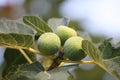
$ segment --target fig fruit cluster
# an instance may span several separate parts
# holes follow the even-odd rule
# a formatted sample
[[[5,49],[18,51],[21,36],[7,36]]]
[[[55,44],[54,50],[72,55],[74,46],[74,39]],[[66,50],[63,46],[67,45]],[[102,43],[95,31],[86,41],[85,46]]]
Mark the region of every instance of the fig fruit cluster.
[[[56,29],[55,33],[51,32],[47,32],[41,35],[38,40],[38,48],[43,55],[50,56],[55,55],[61,48],[63,51],[64,56],[62,56],[66,59],[72,60],[74,61],[78,61],[84,58],[86,55],[83,50],[81,46],[82,46],[82,40],[84,40],[82,37],[78,36],[77,37],[77,32],[73,29],[69,27],[65,26],[60,26]]]

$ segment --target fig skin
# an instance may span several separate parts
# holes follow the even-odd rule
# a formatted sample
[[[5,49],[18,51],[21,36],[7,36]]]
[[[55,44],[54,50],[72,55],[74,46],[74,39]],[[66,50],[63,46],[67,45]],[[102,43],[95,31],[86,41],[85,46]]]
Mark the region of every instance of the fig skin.
[[[56,33],[60,38],[61,40],[61,45],[63,46],[66,40],[71,37],[73,36],[77,36],[77,32],[73,29],[69,27],[65,26],[59,26],[58,28],[57,26]]]
[[[59,37],[54,33],[50,32],[46,33],[45,33],[40,36],[37,42],[39,51],[44,55],[48,56],[55,55],[53,54],[57,53],[61,46],[61,42]]]
[[[86,58],[86,55],[82,49],[81,45],[82,47],[82,42],[83,38],[79,37],[75,36],[77,37],[72,37],[67,40],[66,41],[63,47],[64,57],[69,59],[70,60],[74,61],[78,61],[84,58],[85,56]]]

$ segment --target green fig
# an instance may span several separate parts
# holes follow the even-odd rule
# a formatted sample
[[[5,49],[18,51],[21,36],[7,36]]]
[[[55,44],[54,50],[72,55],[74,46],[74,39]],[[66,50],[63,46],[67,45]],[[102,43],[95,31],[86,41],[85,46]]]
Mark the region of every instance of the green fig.
[[[61,46],[61,42],[59,37],[54,33],[48,32],[49,33],[45,33],[40,36],[37,43],[38,43],[38,48],[40,52],[44,55],[50,56],[55,54],[56,53],[57,53]]]
[[[77,36],[77,32],[73,29],[69,27],[65,26],[59,26],[58,28],[57,26],[56,33],[60,38],[61,40],[61,45],[64,45],[65,41],[69,38],[73,36]]]
[[[83,38],[79,37],[75,36],[77,37],[72,37],[67,40],[66,41],[63,47],[64,57],[65,57],[69,59],[74,61],[78,61],[84,58],[86,55],[82,49],[82,46],[81,48]]]

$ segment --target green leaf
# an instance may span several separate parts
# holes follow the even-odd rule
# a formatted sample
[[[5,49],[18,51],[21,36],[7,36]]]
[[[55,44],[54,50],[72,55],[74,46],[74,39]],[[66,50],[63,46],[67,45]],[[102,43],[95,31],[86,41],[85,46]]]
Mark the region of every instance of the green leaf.
[[[119,79],[120,79],[120,47],[114,48],[111,43],[110,41],[112,40],[111,37],[110,39],[103,41],[101,45],[100,44],[99,48],[101,51],[103,55],[103,60],[104,66],[108,69],[110,73],[113,73],[111,74]]]
[[[27,26],[23,24],[10,20],[1,20],[0,23],[0,46],[3,46],[13,48],[26,48],[30,47],[33,43],[35,32],[35,30],[31,28],[30,28]]]
[[[72,75],[71,75],[69,70],[73,68],[75,68],[79,66],[77,65],[68,65],[70,66],[65,66],[58,68],[56,68],[50,71],[49,72],[51,76],[50,80],[74,80]]]
[[[25,58],[20,52],[19,50],[15,49],[11,49],[7,48],[5,52],[4,57],[6,64],[3,72],[2,75],[3,76],[7,75],[12,68],[13,65],[17,65],[15,66],[23,64],[28,63],[28,62]],[[26,50],[24,50],[29,57],[33,62],[36,61],[36,55]]]
[[[31,35],[35,35],[36,31],[35,33],[35,30],[29,27],[28,26],[21,23],[17,22],[13,20],[0,20],[0,33],[7,33],[5,34],[10,33],[22,34]]]
[[[110,42],[111,41],[111,37],[110,39],[106,40],[103,41],[99,47],[99,49],[103,54],[103,59],[106,59],[114,57],[112,54],[113,54],[113,48]]]
[[[120,56],[120,46],[116,47],[116,45],[113,46],[111,43],[112,38],[109,39],[105,40],[104,40],[99,47],[99,49],[102,53],[103,55],[103,59],[108,59],[113,58],[119,56]],[[115,46],[115,47],[114,48],[114,46]]]
[[[90,58],[97,62],[100,62],[102,58],[103,55],[101,53],[92,43],[87,40],[83,40],[82,43],[82,47],[86,54],[87,54],[91,57]]]
[[[28,35],[21,34],[23,35],[19,34],[10,33],[8,34],[0,33],[0,45],[3,46],[11,48],[24,48],[25,49],[31,47],[33,43],[34,38],[32,37],[34,36]]]
[[[51,28],[47,25],[47,23],[42,20],[43,19],[36,17],[38,16],[24,16],[23,18],[23,22],[28,25],[35,29],[37,31],[37,35],[40,35],[46,32],[52,32]]]
[[[103,60],[103,64],[102,64],[109,72],[111,74],[117,79],[115,80],[120,80],[120,56],[116,56],[116,57],[108,59]]]
[[[80,66],[77,68],[75,68],[70,71],[74,78],[75,76],[75,79],[73,80],[103,80],[103,77],[105,73],[104,70],[103,70],[99,67],[95,65],[94,68],[87,70],[89,69],[84,69],[80,67],[82,66]],[[90,65],[84,65],[83,63],[83,66],[87,67],[85,66],[90,67],[91,63]]]
[[[117,49],[113,48],[114,52],[113,50],[111,54],[111,49],[112,47],[110,43],[108,42],[111,40],[107,40],[102,43],[104,44],[101,44],[100,49],[100,50],[97,48],[90,42],[86,40],[83,40],[82,42],[82,46],[83,50],[87,53],[85,54],[88,54],[93,61],[94,59],[94,62],[100,66],[102,68],[108,72],[116,78],[116,80],[120,80],[120,52],[119,54],[120,50],[119,48]],[[109,54],[111,56],[112,54],[112,57],[109,57]],[[108,51],[108,55],[106,58],[107,53]]]
[[[78,36],[79,36],[86,40],[92,41],[90,36],[87,32],[81,31],[77,31]]]
[[[83,30],[81,27],[79,22],[75,21],[70,21],[68,26],[76,30],[77,31],[82,31],[80,30],[84,31]]]
[[[112,57],[115,57],[120,56],[120,46],[116,48],[113,48],[113,52]]]
[[[50,76],[52,76],[50,74],[44,71],[45,72],[41,71],[43,72],[39,72],[35,77],[35,80],[50,80]]]
[[[60,22],[62,21],[62,18],[51,18],[48,20],[48,24],[55,33],[56,28],[59,26],[60,26]]]
[[[48,20],[48,24],[52,29],[54,32],[58,26],[63,25],[67,26],[68,25],[70,20],[67,18],[51,18]]]
[[[59,72],[52,73],[51,76],[51,80],[70,80],[70,79],[71,77],[69,73],[68,72],[58,71]],[[73,79],[71,79],[71,80],[75,80]]]
[[[44,69],[40,63],[39,62],[36,62],[31,64],[18,65],[20,66],[16,68],[16,66],[13,66],[12,70],[10,71],[6,77],[7,79],[12,80],[42,80],[40,79],[36,79],[38,78],[34,77],[42,71],[44,71]]]

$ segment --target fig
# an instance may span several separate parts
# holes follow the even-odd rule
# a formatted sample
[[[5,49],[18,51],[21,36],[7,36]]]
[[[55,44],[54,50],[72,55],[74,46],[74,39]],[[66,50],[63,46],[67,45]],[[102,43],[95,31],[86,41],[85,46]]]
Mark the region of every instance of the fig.
[[[59,37],[54,33],[50,32],[47,32],[47,33],[42,34],[39,38],[37,42],[39,51],[42,53],[40,54],[47,55],[47,56],[54,55],[56,53],[57,53],[61,46],[61,42]]]
[[[77,32],[73,29],[69,27],[65,26],[59,26],[58,28],[57,26],[56,33],[60,38],[61,40],[61,45],[64,45],[65,41],[69,38],[73,36],[77,36]]]
[[[86,55],[83,50],[82,47],[81,48],[83,38],[76,36],[77,37],[72,37],[67,40],[66,41],[63,47],[64,57],[74,61],[78,61],[84,58]]]

